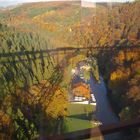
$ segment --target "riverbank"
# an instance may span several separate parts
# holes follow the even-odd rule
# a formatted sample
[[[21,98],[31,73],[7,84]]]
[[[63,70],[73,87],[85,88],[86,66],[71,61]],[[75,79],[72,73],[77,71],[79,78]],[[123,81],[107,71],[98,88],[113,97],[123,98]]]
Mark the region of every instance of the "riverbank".
[[[95,115],[96,119],[102,123],[102,125],[114,124],[119,122],[119,118],[116,115],[112,109],[108,99],[107,92],[103,78],[100,75],[100,83],[97,83],[92,74],[91,73],[90,80],[89,79],[88,83],[90,86],[91,90],[93,93],[96,100],[96,105],[97,103],[96,108]],[[121,133],[114,133],[116,134],[112,134],[110,135],[104,136],[104,139],[107,140],[117,139],[121,138]]]

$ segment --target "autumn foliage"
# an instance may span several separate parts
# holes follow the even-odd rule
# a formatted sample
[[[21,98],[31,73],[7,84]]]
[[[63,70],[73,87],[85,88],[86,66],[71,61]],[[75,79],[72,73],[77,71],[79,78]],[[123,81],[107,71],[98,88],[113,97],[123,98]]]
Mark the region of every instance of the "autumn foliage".
[[[120,50],[110,57],[111,60],[104,62],[106,64],[105,69],[107,72],[104,74],[105,78],[108,78],[108,86],[110,90],[110,95],[109,95],[116,112],[118,113],[121,119],[125,119],[124,120],[133,118],[138,117],[140,116],[139,104],[140,100],[140,93],[139,95],[140,89],[140,51],[138,47],[137,49],[133,49],[130,51],[125,50],[125,51]],[[104,65],[103,62],[101,67]],[[118,103],[119,101],[119,105]]]
[[[43,110],[46,114],[47,118],[53,119],[57,119],[59,116],[63,116],[63,117],[67,115],[67,109],[68,95],[66,91],[58,86],[51,86],[51,84],[44,80],[37,85],[34,85],[30,87],[31,88],[25,90],[17,89],[17,95],[23,103],[28,105],[29,106],[35,106],[39,105],[41,110]],[[26,96],[23,96],[24,95]]]
[[[74,86],[72,92],[74,96],[83,97],[87,98],[85,99],[90,99],[91,97],[90,92],[90,90],[89,86],[83,83],[79,83],[75,85]]]

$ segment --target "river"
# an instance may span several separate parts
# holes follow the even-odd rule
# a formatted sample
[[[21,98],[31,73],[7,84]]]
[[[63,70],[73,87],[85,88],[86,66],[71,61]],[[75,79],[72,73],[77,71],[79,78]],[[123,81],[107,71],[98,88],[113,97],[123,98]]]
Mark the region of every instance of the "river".
[[[97,82],[94,78],[92,73],[90,73],[90,79],[87,81],[86,82],[82,79],[81,79],[79,75],[78,75],[74,78],[72,82],[73,82],[73,84],[80,82],[83,82],[89,84],[92,94],[93,93],[96,100],[96,112],[95,110],[94,115],[98,121],[102,123],[102,125],[106,125],[118,123],[119,121],[119,119],[113,111],[110,104],[109,103],[108,96],[106,95],[110,93],[107,93],[107,90],[103,79],[101,75],[100,78],[100,83],[97,83]],[[104,139],[107,140],[114,140],[121,139],[121,133],[116,133],[112,134],[104,136]]]
[[[94,79],[93,75],[91,73],[90,80],[89,79],[88,83],[90,86],[91,90],[95,97],[96,101],[96,111],[95,113],[96,119],[102,123],[102,125],[114,124],[119,122],[119,118],[116,116],[111,107],[108,100],[106,87],[104,81],[102,77],[100,75],[100,83],[98,84]],[[120,139],[121,137],[121,133],[114,133],[116,134],[112,134],[104,136],[104,139],[107,140]]]

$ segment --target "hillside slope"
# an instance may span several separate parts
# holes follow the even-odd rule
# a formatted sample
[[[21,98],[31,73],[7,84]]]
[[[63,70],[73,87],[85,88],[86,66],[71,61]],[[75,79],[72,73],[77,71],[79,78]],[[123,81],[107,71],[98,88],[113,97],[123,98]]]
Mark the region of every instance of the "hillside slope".
[[[86,8],[81,8],[81,6],[80,2],[45,2],[43,3],[33,3],[25,4],[21,6],[14,8],[10,10],[1,11],[0,14],[0,19],[2,23],[7,25],[9,26],[13,26],[19,29],[20,31],[25,32],[39,32],[39,33],[49,37],[50,41],[53,45],[55,47],[66,46],[73,45],[77,45],[75,41],[71,42],[68,40],[72,40],[69,38],[73,38],[73,29],[72,31],[73,26],[81,24],[81,20],[86,21],[90,20],[95,10],[94,9]]]

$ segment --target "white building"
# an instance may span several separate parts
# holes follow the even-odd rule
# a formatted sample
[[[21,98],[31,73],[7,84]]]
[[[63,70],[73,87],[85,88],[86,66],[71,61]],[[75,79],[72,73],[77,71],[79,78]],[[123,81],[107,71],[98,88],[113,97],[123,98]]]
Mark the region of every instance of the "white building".
[[[72,75],[78,75],[78,71],[75,67],[75,69],[72,69],[71,72]]]
[[[92,8],[96,8],[96,3],[95,2],[91,2],[86,0],[81,0],[81,6],[84,7]]]

